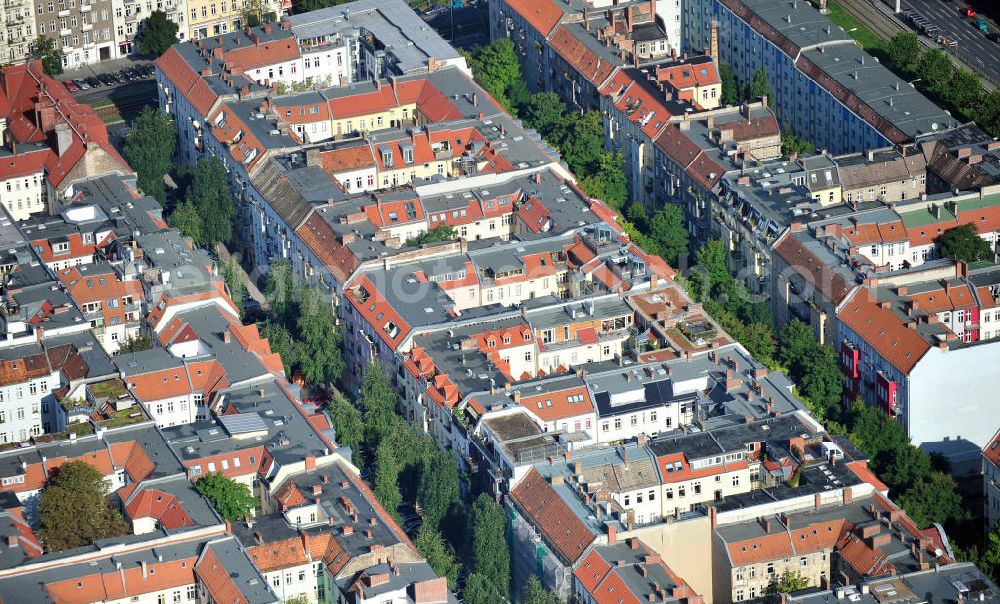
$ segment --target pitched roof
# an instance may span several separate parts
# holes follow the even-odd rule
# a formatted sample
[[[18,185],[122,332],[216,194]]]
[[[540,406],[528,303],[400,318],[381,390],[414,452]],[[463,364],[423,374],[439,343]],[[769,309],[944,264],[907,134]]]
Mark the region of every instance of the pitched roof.
[[[775,245],[774,250],[791,266],[797,268],[800,275],[836,305],[843,301],[850,291],[851,286],[842,275],[820,259],[797,237],[793,233],[788,233]]]
[[[595,538],[589,530],[536,469],[532,468],[511,492],[511,499],[529,519],[534,526],[540,530],[546,541],[556,552],[566,564],[574,564],[581,556]]]
[[[506,4],[523,18],[529,24],[544,37],[548,37],[564,15],[563,10],[552,0],[507,0]]]
[[[869,344],[876,352],[904,374],[908,374],[931,346],[915,330],[909,329],[891,310],[878,306],[867,289],[858,292],[844,307],[838,314],[841,322],[849,327]]]

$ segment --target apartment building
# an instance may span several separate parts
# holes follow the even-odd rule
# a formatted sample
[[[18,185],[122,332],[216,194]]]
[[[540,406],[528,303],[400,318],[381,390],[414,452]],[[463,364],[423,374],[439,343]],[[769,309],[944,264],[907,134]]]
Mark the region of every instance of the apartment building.
[[[944,534],[937,528],[922,530],[900,508],[877,492],[864,497],[830,505],[819,502],[811,509],[763,516],[743,522],[717,526],[713,532],[714,602],[739,602],[761,597],[786,573],[801,577],[809,588],[827,589],[834,585],[926,570],[933,564],[944,565],[955,562],[945,547]]]
[[[76,0],[53,0],[53,2],[35,1],[35,17],[38,35],[55,39],[58,47],[64,52],[63,65],[64,69],[72,69],[117,57],[119,53],[116,49],[114,4],[108,0],[80,0],[78,5]]]
[[[1000,516],[1000,442],[998,438],[1000,434],[996,434],[983,448],[982,459],[982,465],[985,530],[992,530]]]
[[[187,32],[187,40],[199,40],[242,31],[248,24],[246,15],[247,5],[246,1],[236,0],[186,0],[186,23],[179,21],[178,25]],[[284,14],[289,7],[279,0],[268,0],[261,3],[263,15],[270,16],[273,21]],[[178,36],[182,40],[186,38]]]
[[[105,262],[64,268],[55,274],[65,286],[69,295],[84,314],[103,348],[110,354],[116,353],[122,344],[139,336],[142,320],[141,315],[144,296],[141,283],[137,280],[127,280],[110,264]]]
[[[138,53],[139,47],[136,37],[144,23],[153,11],[161,11],[165,13],[168,20],[178,25],[177,39],[181,41],[188,39],[189,30],[187,24],[187,0],[112,0],[114,15],[114,36],[117,46],[116,56],[127,56]]]
[[[996,339],[982,340],[984,331],[995,337],[995,284],[996,276],[989,272],[973,276],[961,272],[951,277],[890,287],[861,288],[847,298],[838,315],[838,337],[845,380],[845,399],[852,400],[857,397],[883,410],[902,425],[915,443],[925,449],[945,455],[955,467],[979,466],[982,448],[990,442],[993,430],[984,418],[991,417],[990,404],[983,388],[1000,347]],[[947,410],[940,405],[941,400],[951,400]]]
[[[21,63],[25,60],[30,42],[36,34],[36,26],[34,4],[26,0],[15,0],[5,5],[2,19],[0,19],[0,61],[6,65]]]
[[[683,6],[682,35],[689,48],[711,48],[715,38],[719,54],[713,58],[731,65],[738,82],[749,83],[757,69],[764,68],[768,74],[776,114],[782,125],[795,131],[797,135],[834,154],[853,153],[911,142],[918,137],[953,128],[959,124],[907,83],[898,78],[862,49],[840,28],[836,26],[811,3],[776,4],[765,0],[695,0]]]

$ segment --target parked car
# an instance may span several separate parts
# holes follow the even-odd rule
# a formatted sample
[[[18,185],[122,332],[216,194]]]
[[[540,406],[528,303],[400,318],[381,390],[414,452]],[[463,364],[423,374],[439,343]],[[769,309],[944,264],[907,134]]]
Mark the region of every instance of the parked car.
[[[77,86],[73,80],[67,80],[63,82],[68,91],[73,92],[77,91],[78,87]]]
[[[101,74],[97,76],[105,86],[111,86],[117,83],[114,77],[110,74]]]
[[[964,7],[959,10],[963,16],[969,18],[976,17],[977,15],[976,11],[969,7]]]
[[[991,33],[986,36],[989,40],[995,43],[1000,44],[1000,33],[994,33]]]
[[[78,79],[73,81],[75,82],[75,83],[80,90],[86,90],[90,89],[90,85],[84,80],[82,79]]]
[[[97,88],[102,86],[102,82],[96,77],[91,77],[86,78],[86,82],[93,88]]]
[[[982,18],[977,18],[974,22],[974,26],[981,31],[988,32],[989,30],[989,26],[986,20]]]

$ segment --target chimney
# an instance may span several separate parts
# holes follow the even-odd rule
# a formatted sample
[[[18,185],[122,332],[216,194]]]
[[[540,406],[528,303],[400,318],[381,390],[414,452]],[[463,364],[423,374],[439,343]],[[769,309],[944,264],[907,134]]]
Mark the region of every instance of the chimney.
[[[710,51],[709,53],[715,63],[718,64],[718,25],[717,21],[713,19],[711,23],[710,36]]]
[[[69,149],[72,145],[73,140],[72,133],[68,124],[64,122],[60,122],[55,125],[57,151],[58,157],[62,157]]]
[[[315,456],[311,454],[307,454],[304,459],[304,466],[306,471],[314,470],[316,466],[316,460]]]
[[[141,561],[141,566],[143,579],[147,579],[148,577],[148,571],[147,562],[144,560]]]
[[[633,8],[631,4],[626,7],[626,25],[628,33],[632,33],[633,29]]]
[[[224,343],[228,344],[231,343],[231,332],[227,329],[222,333]]]
[[[18,547],[19,544],[18,537],[15,533],[14,535],[7,535],[7,547],[12,548]]]
[[[606,530],[607,542],[610,546],[616,544],[617,540],[617,525],[613,522],[607,522],[606,525]]]

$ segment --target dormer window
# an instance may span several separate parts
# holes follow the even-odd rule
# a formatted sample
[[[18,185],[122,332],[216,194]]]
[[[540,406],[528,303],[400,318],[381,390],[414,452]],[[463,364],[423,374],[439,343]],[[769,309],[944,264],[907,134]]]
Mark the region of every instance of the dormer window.
[[[413,162],[413,148],[403,148],[402,152],[403,154],[403,158],[404,162],[409,164]]]
[[[382,160],[383,164],[387,167],[391,167],[393,163],[393,155],[392,151],[388,149],[384,149],[382,152]]]

